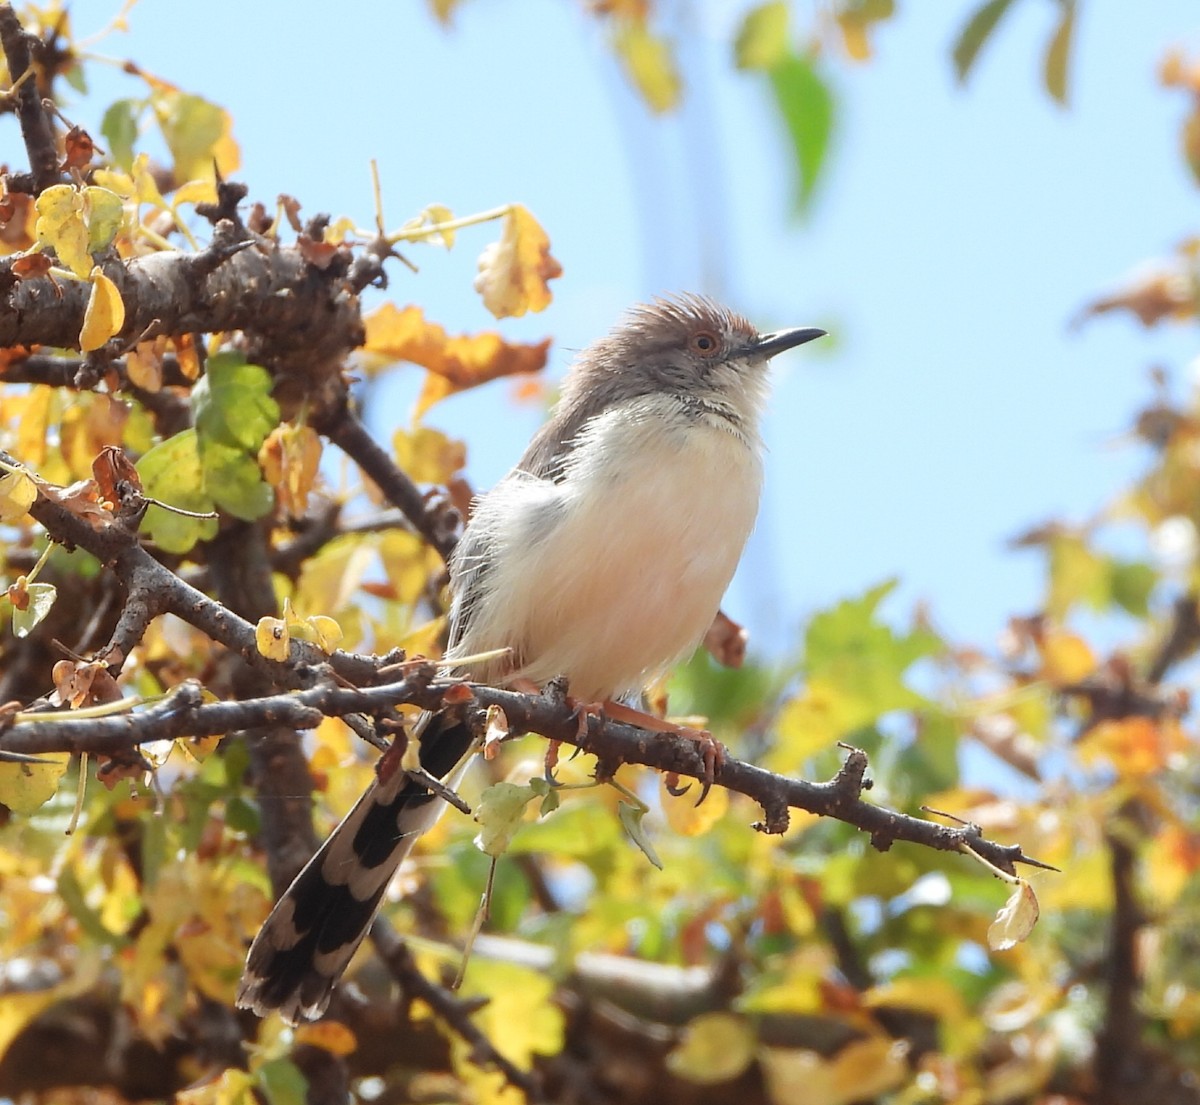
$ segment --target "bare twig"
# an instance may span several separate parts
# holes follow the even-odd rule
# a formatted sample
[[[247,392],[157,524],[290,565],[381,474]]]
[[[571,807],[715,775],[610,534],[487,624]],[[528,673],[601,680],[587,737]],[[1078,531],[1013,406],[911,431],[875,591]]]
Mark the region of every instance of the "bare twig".
[[[353,459],[379,487],[388,500],[406,516],[418,532],[437,550],[444,560],[448,560],[457,540],[459,520],[457,513],[446,503],[433,508],[414,482],[395,463],[390,456],[374,439],[363,424],[346,404],[326,413],[316,427]]]
[[[50,118],[43,106],[36,79],[21,80],[32,64],[29,39],[11,5],[3,2],[0,6],[0,40],[13,84],[17,86],[17,113],[32,172],[34,188],[38,194],[61,180],[56,143]]]

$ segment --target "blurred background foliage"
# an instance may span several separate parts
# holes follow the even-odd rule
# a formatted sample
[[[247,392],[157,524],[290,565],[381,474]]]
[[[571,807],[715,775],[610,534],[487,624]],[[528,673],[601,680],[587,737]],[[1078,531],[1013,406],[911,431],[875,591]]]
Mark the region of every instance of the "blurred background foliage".
[[[1161,371],[1128,424],[1144,448],[1145,470],[1095,514],[1042,521],[1015,541],[1044,559],[1044,594],[1037,609],[1016,611],[996,642],[951,640],[938,627],[936,600],[903,620],[882,615],[891,580],[814,613],[791,648],[728,668],[702,652],[655,692],[673,715],[701,715],[734,756],[807,779],[831,776],[848,742],[870,753],[874,800],[899,810],[967,821],[1061,870],[1033,875],[1042,918],[1027,942],[993,952],[986,932],[1008,891],[979,863],[902,844],[883,855],[851,827],[798,814],[781,838],[750,831],[759,811],[717,788],[703,806],[671,795],[651,773],[624,767],[618,778],[652,807],[646,825],[661,871],[622,832],[616,790],[589,786],[585,757],[560,765],[562,781],[580,785],[543,819],[534,805],[497,870],[488,923],[465,973],[464,993],[485,1000],[476,1021],[516,1064],[541,1070],[559,1102],[768,1102],[774,1105],[1198,1102],[1200,1056],[1200,828],[1191,686],[1200,634],[1200,394],[1176,397]],[[246,946],[272,902],[244,739],[151,748],[155,771],[111,771],[75,796],[87,764],[0,765],[0,949],[0,1093],[36,1102],[177,1097],[190,1103],[332,1099],[310,1076],[313,1048],[338,1059],[356,1096],[379,1101],[510,1101],[520,1096],[419,1003],[403,1010],[405,1037],[373,1038],[370,1009],[395,1007],[390,981],[367,949],[350,969],[352,1017],[297,1031],[230,1012]],[[0,444],[52,481],[86,479],[101,448],[122,445],[160,499],[270,524],[277,549],[334,502],[361,522],[275,575],[276,593],[303,619],[332,618],[346,650],[435,652],[443,629],[441,561],[413,534],[375,523],[379,498],[352,468],[328,457],[301,412],[281,413],[266,375],[236,357],[236,341],[211,335],[203,396],[182,345],[131,353],[121,390],[6,384],[0,392]],[[122,198],[122,215],[105,242],[125,257],[194,245],[194,205],[212,197],[213,165],[237,173],[237,88],[218,76],[196,94],[137,71],[142,93],[108,106],[87,183]],[[840,125],[831,70],[849,80],[899,13],[891,0],[780,1],[749,7],[729,48],[729,63],[764,83],[792,154],[795,210],[810,217]],[[393,304],[371,316],[356,371],[366,401],[388,374],[427,372],[417,419],[394,432],[393,456],[414,479],[465,506],[468,449],[437,403],[448,394],[537,366],[531,349],[487,334],[457,337]],[[12,621],[0,644],[0,698],[28,702],[57,685],[63,702],[87,702],[51,670],[54,638],[72,642],[103,599],[103,572],[83,554],[55,549],[35,573],[44,538],[16,502],[3,517]],[[386,912],[430,973],[454,972],[488,872],[470,819],[447,815],[422,843]],[[649,112],[671,112],[689,91],[676,48],[652,0],[596,0],[588,6]],[[518,270],[541,272],[498,316],[546,306],[548,242],[528,211],[507,208],[466,219],[428,208],[393,234],[400,249],[453,244],[478,222],[502,221],[501,250],[530,251]],[[179,620],[156,621],[122,672],[123,691],[151,696],[192,677],[222,687],[210,640]],[[1082,313],[1129,312],[1143,324],[1198,322],[1197,239],[1186,226],[1175,258]],[[370,781],[373,758],[341,723],[328,721],[308,738],[318,832],[326,833]],[[26,27],[55,46],[39,81],[86,95],[91,45],[76,38],[77,13],[54,1],[19,8]],[[1159,82],[1187,102],[1179,154],[1200,179],[1200,59],[1164,42]],[[216,523],[152,517],[146,530],[172,566],[203,587]],[[38,239],[63,253],[65,227],[18,194],[6,196],[0,249],[33,257]],[[965,82],[1019,0],[967,7],[947,64]],[[1079,2],[1058,0],[1039,75],[1051,100],[1068,104]],[[468,801],[499,777],[522,782],[540,773],[544,742],[528,737],[467,779]],[[154,395],[189,395],[195,427],[166,433]],[[364,239],[370,213],[332,222],[328,243]],[[472,3],[434,0],[431,18],[470,21]],[[287,230],[284,202],[259,214],[267,236]]]

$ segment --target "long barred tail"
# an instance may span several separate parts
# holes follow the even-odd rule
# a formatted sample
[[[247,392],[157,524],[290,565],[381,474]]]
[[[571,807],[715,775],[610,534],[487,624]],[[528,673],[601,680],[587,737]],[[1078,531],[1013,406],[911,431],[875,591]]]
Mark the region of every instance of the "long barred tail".
[[[236,1003],[262,1016],[275,1009],[291,1024],[320,1017],[329,1005],[333,989],[369,929],[391,879],[419,836],[433,825],[446,803],[398,770],[386,779],[374,782],[310,860],[272,910],[250,948]],[[433,714],[421,735],[421,763],[427,772],[453,786],[470,756],[473,740],[464,724]]]

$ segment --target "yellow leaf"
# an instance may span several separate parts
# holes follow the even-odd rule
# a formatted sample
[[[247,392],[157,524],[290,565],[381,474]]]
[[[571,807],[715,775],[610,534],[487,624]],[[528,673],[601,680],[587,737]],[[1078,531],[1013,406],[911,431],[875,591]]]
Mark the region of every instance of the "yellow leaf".
[[[306,560],[295,590],[295,602],[302,609],[328,610],[334,616],[340,616],[355,603],[355,594],[375,558],[371,546],[359,537],[346,536],[336,539],[328,544],[316,555]]]
[[[563,1046],[564,1020],[562,1012],[553,1002],[555,982],[548,974],[513,964],[483,960],[477,957],[471,961],[466,972],[463,990],[465,996],[487,997],[488,1003],[474,1015],[473,1021],[504,1056],[523,1070],[529,1070],[535,1055],[557,1055]],[[470,1062],[470,1045],[455,1034],[455,1069],[462,1076],[465,1067],[475,1065]]]
[[[16,452],[22,461],[40,469],[47,459],[48,453],[49,428],[57,413],[58,406],[56,390],[45,385],[34,385],[25,398],[24,409],[18,422]]]
[[[705,1085],[728,1081],[742,1074],[754,1058],[756,1034],[746,1019],[733,1014],[718,1012],[698,1015],[686,1026],[681,1041],[666,1055],[666,1068],[677,1077],[695,1083]]]
[[[466,465],[466,450],[464,442],[450,438],[438,430],[428,427],[418,427],[410,432],[399,428],[393,436],[393,450],[399,466],[417,483],[445,484]]]
[[[810,679],[802,692],[785,705],[779,716],[777,745],[768,756],[765,766],[773,770],[792,771],[804,760],[831,747],[849,732],[873,720],[877,712],[871,703],[847,692],[833,681],[817,676]]]
[[[334,651],[343,638],[343,632],[338,622],[333,618],[323,615],[314,615],[307,618],[306,622],[314,634],[315,642],[322,650],[328,654]]]
[[[627,74],[649,107],[655,112],[664,112],[675,107],[680,97],[681,83],[670,49],[665,39],[652,33],[643,20],[626,23],[617,34],[614,45]]]
[[[264,656],[275,661],[284,661],[288,658],[290,639],[288,627],[283,619],[271,617],[262,617],[257,624],[255,634],[257,650]]]
[[[1097,665],[1096,658],[1083,638],[1075,634],[1060,630],[1048,629],[1037,642],[1042,661],[1042,677],[1057,686],[1077,682],[1093,672]]]
[[[32,479],[23,471],[12,472],[0,470],[0,523],[13,523],[26,516],[37,496],[37,488]]]
[[[901,1085],[908,1078],[907,1043],[884,1037],[870,1037],[847,1045],[831,1059],[822,1058],[818,1053],[804,1049],[762,1048],[759,1055],[772,1105],[848,1105],[852,1102],[871,1100]]]
[[[955,1020],[968,1016],[968,1011],[961,994],[948,980],[934,977],[908,977],[898,978],[870,989],[862,996],[863,1004],[870,1008],[896,1007],[929,1013],[938,1020]]]
[[[54,795],[70,761],[70,753],[43,753],[38,757],[48,762],[37,764],[0,762],[0,802],[16,813],[28,815],[36,811]]]
[[[0,994],[0,1057],[4,1054],[25,1026],[46,1008],[86,992],[97,984],[100,973],[100,960],[91,954],[81,955],[76,948],[73,973],[58,984],[44,989],[31,992],[9,992]]]
[[[739,69],[770,70],[787,57],[790,51],[788,22],[789,10],[786,0],[771,0],[747,12],[735,40],[735,63]]]
[[[88,250],[92,253],[107,248],[112,242],[120,228],[124,212],[123,198],[109,189],[89,185],[83,192],[83,210],[88,229]]]
[[[88,352],[98,349],[122,329],[125,319],[125,306],[116,285],[97,266],[91,270],[92,286],[79,339],[81,351]]]
[[[542,311],[553,298],[546,282],[562,275],[562,267],[549,252],[549,240],[543,229],[523,206],[513,204],[506,219],[501,240],[486,247],[478,262],[479,272],[474,282],[475,290],[480,293],[487,308],[497,318],[522,316],[528,311]]]
[[[1200,834],[1188,830],[1181,826],[1172,824],[1163,827],[1150,843],[1145,855],[1146,883],[1157,904],[1162,908],[1172,907],[1200,866]]]
[[[215,203],[218,199],[214,180],[201,179],[189,181],[178,188],[172,195],[172,203],[175,207],[183,203]]]
[[[42,192],[35,201],[38,214],[36,229],[38,241],[53,248],[60,262],[81,279],[87,277],[93,267],[88,248],[89,232],[84,216],[84,200],[81,192],[72,185],[54,185]]]
[[[253,1075],[235,1068],[226,1068],[219,1076],[175,1093],[174,1098],[176,1105],[256,1105],[259,1099],[255,1092],[257,1081]]]
[[[839,1102],[845,1103],[874,1100],[903,1084],[909,1076],[907,1060],[909,1042],[884,1036],[873,1036],[851,1042],[837,1052],[832,1061],[833,1086]]]

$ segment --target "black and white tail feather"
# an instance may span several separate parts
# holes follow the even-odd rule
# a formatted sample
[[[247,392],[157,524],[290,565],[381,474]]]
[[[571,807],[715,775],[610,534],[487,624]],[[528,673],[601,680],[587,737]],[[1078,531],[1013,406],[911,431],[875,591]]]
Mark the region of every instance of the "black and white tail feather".
[[[387,778],[375,781],[331,834],[274,907],[251,946],[236,1003],[263,1017],[275,1009],[291,1024],[319,1018],[328,1007],[333,990],[371,926],[390,881],[420,835],[430,828],[444,809],[446,803],[398,769]],[[453,788],[474,752],[474,741],[466,726],[443,713],[422,718],[421,763],[427,772]]]

